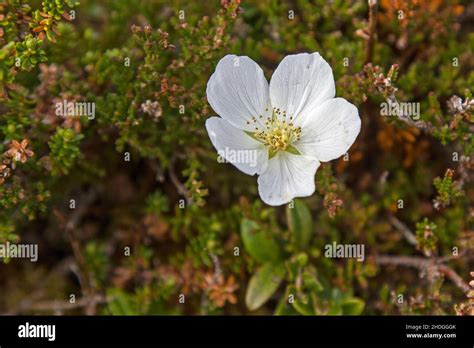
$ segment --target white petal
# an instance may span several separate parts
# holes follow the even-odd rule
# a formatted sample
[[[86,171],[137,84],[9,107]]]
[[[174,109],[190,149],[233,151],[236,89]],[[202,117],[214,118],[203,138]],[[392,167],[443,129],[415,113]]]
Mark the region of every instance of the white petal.
[[[308,156],[298,155],[294,155],[290,153],[280,151],[273,157],[269,161],[267,170],[258,177],[258,186],[260,197],[266,204],[275,206],[284,204],[289,202],[296,197],[304,197],[312,195],[315,190],[314,176],[320,164],[316,159]]]
[[[215,71],[209,80],[207,86],[207,98],[214,111],[231,124],[237,128],[249,131],[255,131],[256,124],[246,124],[254,116],[257,120],[257,125],[263,129],[263,125],[258,117],[264,114],[269,102],[269,98],[268,83],[261,68],[249,57],[243,56],[227,55],[220,60]]]
[[[326,100],[334,98],[335,94],[335,84],[332,70],[328,63],[317,52],[312,54],[304,53],[286,56],[281,62],[275,71],[270,82],[270,97],[272,106],[280,109],[286,112],[287,118],[293,115],[293,124],[298,125],[308,112],[312,110]]]
[[[217,117],[211,117],[206,122],[206,128],[212,143],[220,156],[248,175],[260,174],[266,170],[268,163],[268,150],[263,144],[255,140],[243,131],[234,127],[224,119]]]
[[[346,153],[353,143],[360,131],[361,123],[357,108],[352,104],[342,98],[335,98],[324,102],[321,106],[314,110],[312,114],[306,118],[302,126],[301,140],[294,144],[302,154],[315,157],[320,161],[325,162],[337,158]]]

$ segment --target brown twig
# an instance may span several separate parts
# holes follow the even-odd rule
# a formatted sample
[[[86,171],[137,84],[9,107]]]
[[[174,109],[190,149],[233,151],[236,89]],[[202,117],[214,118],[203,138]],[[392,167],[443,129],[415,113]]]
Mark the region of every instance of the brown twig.
[[[82,253],[80,243],[76,237],[74,232],[80,221],[86,213],[91,203],[95,200],[96,192],[91,190],[80,199],[78,207],[72,212],[64,224],[64,217],[58,212],[56,212],[57,217],[63,220],[64,228],[69,240],[77,266],[76,274],[78,277],[85,298],[89,298],[90,299],[85,309],[87,315],[92,315],[96,313],[96,301],[94,300],[96,296],[94,287],[88,271],[85,259]]]
[[[439,265],[438,268],[441,273],[442,273],[452,281],[457,287],[461,289],[467,294],[470,290],[470,288],[468,284],[464,282],[464,281],[453,269],[446,265]]]
[[[471,158],[464,155],[462,155],[459,160],[459,164],[458,169],[460,179],[459,180],[459,188],[463,188],[464,184],[470,182],[471,180],[471,173],[469,169],[469,167],[473,166],[474,162]]]
[[[62,274],[66,274],[69,272],[71,264],[75,261],[72,257],[68,257],[61,261],[52,269],[50,273],[43,278],[37,285],[37,287],[30,292],[28,296],[24,298],[16,305],[14,309],[4,313],[0,313],[0,315],[18,315],[30,309],[32,305],[44,295],[44,289],[47,284],[53,279],[52,275],[57,273]]]
[[[378,6],[377,4],[377,0],[368,0],[369,9],[368,30],[368,37],[366,42],[365,59],[365,63],[368,63],[372,61],[373,52],[376,33],[377,15]]]
[[[400,231],[405,238],[411,245],[416,246],[417,246],[418,243],[415,236],[405,224],[393,215],[389,213],[388,218],[389,222],[398,230]]]
[[[469,292],[469,287],[455,271],[443,263],[453,259],[451,256],[427,259],[422,257],[404,256],[397,256],[384,255],[376,257],[376,262],[382,265],[386,264],[399,266],[403,266],[415,268],[422,270],[426,269],[430,267],[434,267],[448,278],[459,288],[465,292]],[[393,215],[389,214],[388,218],[391,224],[401,232],[408,242],[416,247],[418,243],[415,236],[405,224]],[[461,255],[465,253],[464,251]]]
[[[222,271],[219,259],[214,253],[210,252],[208,253],[213,263],[214,267],[214,272],[213,276],[214,280],[218,280],[221,276],[222,275]]]
[[[163,170],[160,165],[158,161],[150,161],[150,165],[155,172],[156,173],[156,177],[155,178],[157,182],[163,183],[165,179],[164,175]]]
[[[419,270],[425,270],[431,267],[433,267],[443,274],[448,278],[460,289],[464,292],[467,293],[470,289],[469,285],[451,268],[447,265],[439,264],[436,259],[426,259],[422,257],[408,256],[379,255],[375,257],[375,262],[380,265],[389,265],[410,267],[415,268]]]
[[[179,179],[174,170],[174,163],[175,159],[173,158],[172,157],[169,164],[168,173],[173,184],[176,188],[179,194],[185,197],[186,201],[186,202],[189,206],[192,202],[188,191]]]
[[[95,295],[94,298],[86,297],[81,298],[76,301],[72,303],[68,301],[60,301],[56,300],[50,301],[43,301],[34,304],[28,309],[38,311],[51,311],[56,312],[60,311],[60,312],[89,306],[92,300],[97,304],[102,304],[110,302],[113,298],[107,298],[103,296],[99,295]]]
[[[398,118],[402,121],[406,123],[410,126],[417,128],[422,131],[429,134],[433,133],[434,129],[433,125],[429,122],[423,121],[417,121],[415,122],[409,115],[402,113],[404,112],[399,110],[402,108],[399,108],[397,115]],[[387,101],[387,102],[392,104],[394,105],[399,103],[394,93],[388,96]]]

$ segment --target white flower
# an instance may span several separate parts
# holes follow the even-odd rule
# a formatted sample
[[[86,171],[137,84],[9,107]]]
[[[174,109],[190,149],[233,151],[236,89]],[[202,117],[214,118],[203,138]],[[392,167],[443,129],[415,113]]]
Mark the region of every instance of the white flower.
[[[331,66],[317,53],[303,53],[285,57],[275,71],[269,85],[260,67],[250,57],[242,56],[228,55],[221,59],[207,85],[207,98],[211,106],[220,117],[211,117],[206,122],[207,131],[214,146],[220,154],[229,153],[228,148],[237,152],[245,150],[256,152],[256,165],[244,162],[232,162],[238,169],[249,175],[258,175],[258,187],[261,200],[270,205],[280,205],[290,202],[293,198],[311,196],[315,190],[314,175],[320,163],[335,159],[346,153],[355,140],[360,131],[361,122],[356,107],[342,98],[335,98],[335,84]]]

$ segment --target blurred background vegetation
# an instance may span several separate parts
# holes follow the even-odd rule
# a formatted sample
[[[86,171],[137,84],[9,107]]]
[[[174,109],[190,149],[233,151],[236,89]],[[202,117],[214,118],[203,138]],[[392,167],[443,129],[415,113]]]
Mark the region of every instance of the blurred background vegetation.
[[[474,80],[473,6],[470,1],[413,0],[329,1],[324,0],[180,1],[51,0],[39,1],[0,0],[0,242],[38,243],[39,261],[4,259],[0,265],[0,312],[4,314],[299,314],[303,315],[326,314],[470,314],[469,285],[473,268],[474,213],[472,176],[474,140],[471,90]],[[262,66],[268,79],[280,61],[287,54],[319,51],[333,68],[338,94],[358,106],[363,130],[346,156],[321,166],[316,175],[317,192],[286,207],[268,207],[259,200],[255,178],[244,175],[229,164],[219,164],[204,127],[205,120],[214,114],[205,97],[206,84],[219,59],[227,54],[248,55]],[[55,104],[64,100],[95,103],[95,118],[60,118],[55,113]],[[331,259],[323,256],[326,243],[365,244],[365,262],[352,259]],[[420,120],[414,121],[404,115],[382,117],[380,104],[389,101],[420,102]]]

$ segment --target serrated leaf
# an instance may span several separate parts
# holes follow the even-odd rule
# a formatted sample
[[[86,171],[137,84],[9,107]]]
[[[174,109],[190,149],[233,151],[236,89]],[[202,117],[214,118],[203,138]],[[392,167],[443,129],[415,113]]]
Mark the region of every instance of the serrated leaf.
[[[251,310],[255,310],[262,306],[275,292],[278,288],[285,274],[285,268],[283,263],[277,264],[265,263],[251,278],[247,290],[245,299],[247,307]]]
[[[312,227],[312,219],[311,214],[305,203],[303,201],[294,199],[294,208],[287,205],[286,211],[287,215],[287,220],[288,226],[293,236],[296,245],[299,250],[304,250],[308,245],[311,237]]]
[[[262,231],[257,223],[251,220],[243,219],[241,223],[241,234],[245,250],[250,254],[252,258],[261,263],[270,262],[278,262],[281,258],[281,253],[279,245],[273,237],[269,233]]]
[[[343,314],[346,315],[360,315],[363,311],[365,305],[364,301],[358,298],[352,298],[345,300],[342,305]]]

